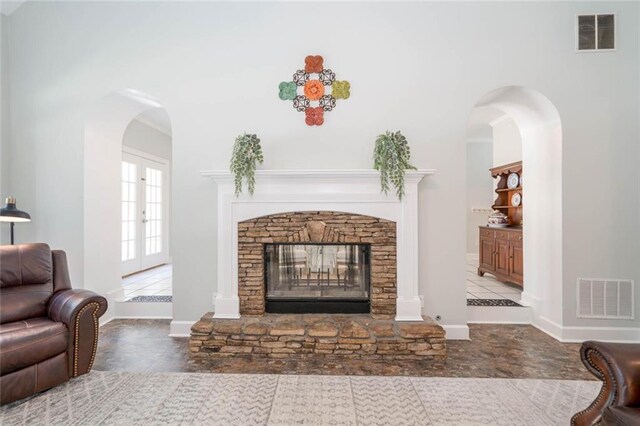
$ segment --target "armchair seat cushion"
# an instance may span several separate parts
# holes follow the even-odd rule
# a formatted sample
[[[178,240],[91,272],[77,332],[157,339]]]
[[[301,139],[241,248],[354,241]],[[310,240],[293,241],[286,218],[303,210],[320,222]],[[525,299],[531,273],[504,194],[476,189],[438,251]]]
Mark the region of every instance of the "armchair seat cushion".
[[[611,406],[603,411],[602,423],[607,426],[632,426],[640,424],[640,407]]]
[[[67,351],[69,341],[69,335],[67,327],[63,323],[51,321],[47,318],[34,318],[15,322],[0,324],[0,360],[0,374],[4,375],[41,362]]]

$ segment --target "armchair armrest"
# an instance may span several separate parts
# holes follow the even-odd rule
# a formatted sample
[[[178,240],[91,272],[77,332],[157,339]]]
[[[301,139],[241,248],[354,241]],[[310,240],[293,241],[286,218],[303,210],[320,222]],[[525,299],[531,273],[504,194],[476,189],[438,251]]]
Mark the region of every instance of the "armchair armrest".
[[[65,323],[69,331],[68,359],[69,363],[69,374],[72,378],[86,373],[91,370],[97,347],[99,319],[107,310],[107,302],[105,298],[89,290],[69,289],[55,292],[48,304],[48,316],[53,321]]]
[[[640,344],[605,343],[592,341],[587,341],[582,344],[581,351],[581,358],[584,364],[593,375],[603,381],[603,385],[598,395],[589,407],[573,416],[571,421],[571,425],[591,425],[596,424],[601,420],[603,410],[610,406],[640,406]]]

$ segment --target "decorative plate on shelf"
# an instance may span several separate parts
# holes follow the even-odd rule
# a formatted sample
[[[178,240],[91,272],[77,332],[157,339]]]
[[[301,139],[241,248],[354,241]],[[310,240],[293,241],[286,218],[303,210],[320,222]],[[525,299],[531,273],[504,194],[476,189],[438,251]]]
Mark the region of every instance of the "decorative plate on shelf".
[[[522,199],[522,197],[520,193],[514,193],[511,198],[511,205],[515,207],[516,207],[520,206]]]
[[[509,174],[507,181],[507,186],[509,189],[513,189],[517,187],[518,187],[519,181],[519,176],[516,172]]]
[[[497,223],[491,224],[491,223],[486,226],[493,228],[505,228],[509,226],[509,224],[503,223]]]

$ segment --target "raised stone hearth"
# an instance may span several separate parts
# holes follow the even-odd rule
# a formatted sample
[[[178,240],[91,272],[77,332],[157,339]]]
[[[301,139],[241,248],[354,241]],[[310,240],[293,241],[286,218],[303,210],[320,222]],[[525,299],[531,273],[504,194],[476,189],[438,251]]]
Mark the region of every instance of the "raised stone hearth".
[[[197,358],[246,357],[272,358],[305,357],[345,358],[369,360],[379,359],[390,360],[430,360],[443,363],[446,359],[446,343],[444,329],[426,317],[423,321],[401,322],[390,319],[374,319],[369,315],[309,314],[266,314],[261,317],[244,317],[235,320],[217,319],[210,313],[193,325],[189,346],[192,356]]]

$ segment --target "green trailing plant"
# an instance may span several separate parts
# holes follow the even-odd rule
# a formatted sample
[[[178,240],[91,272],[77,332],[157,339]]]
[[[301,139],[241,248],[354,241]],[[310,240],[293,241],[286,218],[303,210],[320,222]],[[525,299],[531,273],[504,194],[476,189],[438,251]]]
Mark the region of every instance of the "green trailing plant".
[[[255,134],[246,134],[246,133],[236,138],[233,148],[233,152],[231,160],[230,170],[234,175],[235,191],[235,195],[238,196],[242,193],[242,185],[243,179],[246,179],[248,190],[252,196],[255,188],[255,177],[256,163],[263,164],[263,155],[260,140]]]
[[[404,179],[406,170],[417,170],[414,166],[409,163],[410,159],[410,148],[406,139],[399,131],[394,133],[387,131],[376,138],[374,152],[374,168],[380,172],[381,182],[381,190],[387,195],[391,184],[395,187],[398,198],[401,199],[404,195]]]

